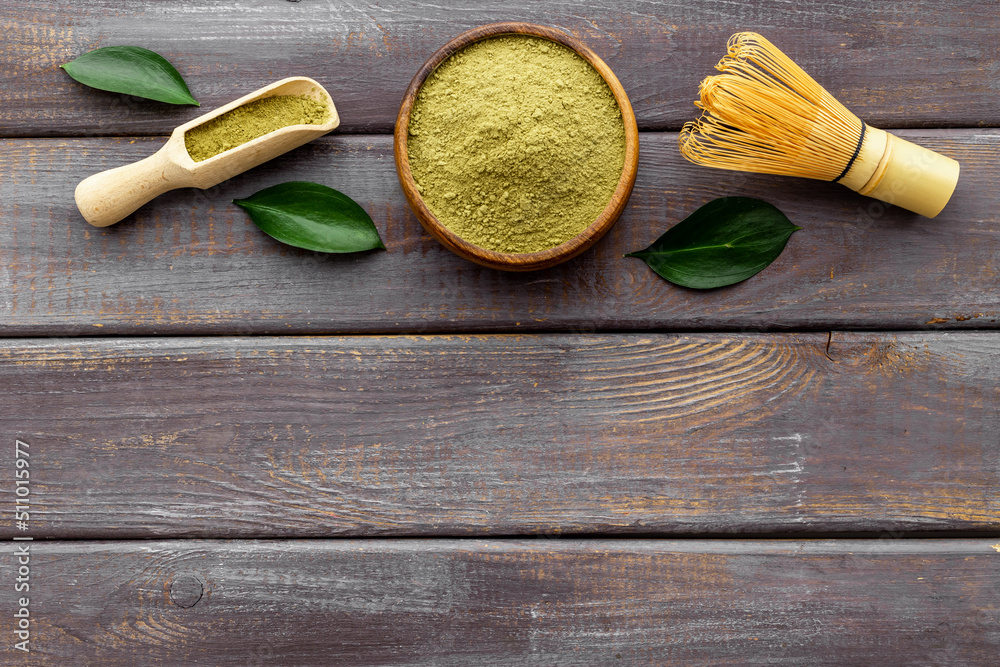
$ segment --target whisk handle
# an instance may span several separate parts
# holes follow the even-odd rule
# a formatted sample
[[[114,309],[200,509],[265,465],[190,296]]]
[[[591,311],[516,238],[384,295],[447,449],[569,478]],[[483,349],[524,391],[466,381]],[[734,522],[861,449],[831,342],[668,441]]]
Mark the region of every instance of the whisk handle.
[[[861,194],[875,198],[931,218],[939,214],[951,198],[958,181],[960,166],[957,161],[877,128],[869,127],[856,163],[841,183]]]

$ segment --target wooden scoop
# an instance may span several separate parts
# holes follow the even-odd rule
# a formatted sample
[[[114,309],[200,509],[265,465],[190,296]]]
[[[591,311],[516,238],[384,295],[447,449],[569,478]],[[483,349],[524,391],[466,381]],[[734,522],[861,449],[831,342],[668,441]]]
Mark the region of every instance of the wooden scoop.
[[[153,155],[137,162],[93,175],[80,182],[74,194],[77,205],[86,221],[97,227],[106,227],[118,222],[155,197],[167,191],[183,187],[206,189],[331,131],[339,125],[339,119],[334,103],[325,89],[314,80],[306,77],[291,77],[273,83],[175,128],[165,145]],[[258,99],[279,95],[303,95],[311,97],[328,107],[331,118],[323,125],[301,124],[281,128],[200,162],[193,161],[185,147],[185,134],[188,130],[238,107]]]

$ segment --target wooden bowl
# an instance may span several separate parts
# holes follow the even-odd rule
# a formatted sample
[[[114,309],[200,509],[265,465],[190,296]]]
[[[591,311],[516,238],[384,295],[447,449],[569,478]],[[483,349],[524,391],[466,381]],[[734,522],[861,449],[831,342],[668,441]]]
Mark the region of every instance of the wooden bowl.
[[[510,271],[529,271],[550,267],[576,256],[588,249],[610,229],[624,209],[632,190],[636,176],[638,157],[638,132],[634,113],[624,89],[609,67],[592,51],[579,41],[553,28],[525,23],[508,22],[485,25],[462,33],[435,52],[416,74],[405,93],[395,125],[394,138],[394,154],[398,176],[405,196],[424,228],[444,246],[461,257],[487,267]],[[620,180],[605,208],[584,231],[560,245],[537,252],[516,254],[493,251],[469,243],[442,224],[428,208],[417,190],[408,159],[408,133],[410,114],[419,90],[429,75],[454,53],[475,42],[501,35],[527,35],[545,38],[570,48],[590,64],[602,77],[614,95],[622,115],[625,132],[625,159]]]

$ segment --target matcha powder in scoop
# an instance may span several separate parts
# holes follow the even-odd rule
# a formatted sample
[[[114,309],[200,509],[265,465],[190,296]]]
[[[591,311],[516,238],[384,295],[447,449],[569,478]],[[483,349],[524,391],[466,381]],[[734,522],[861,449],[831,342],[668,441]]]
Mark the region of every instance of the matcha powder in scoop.
[[[445,60],[425,81],[414,102],[409,122],[408,155],[413,176],[424,202],[439,221],[468,242],[485,249],[507,253],[530,253],[561,245],[587,228],[606,207],[621,177],[625,156],[625,133],[622,115],[612,92],[595,68],[569,48],[542,38],[508,34],[473,43]]]

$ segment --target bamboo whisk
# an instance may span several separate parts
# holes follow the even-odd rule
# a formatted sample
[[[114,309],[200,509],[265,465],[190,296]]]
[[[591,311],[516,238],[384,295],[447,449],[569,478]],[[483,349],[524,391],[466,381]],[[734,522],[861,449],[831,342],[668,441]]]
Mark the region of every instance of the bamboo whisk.
[[[943,209],[956,187],[959,171],[958,162],[864,123],[762,35],[745,32],[730,37],[727,54],[716,67],[722,74],[708,77],[700,84],[700,100],[694,104],[704,111],[700,119],[684,124],[679,137],[680,151],[688,160],[698,164],[725,169],[794,176],[838,182],[858,192],[933,218]]]

